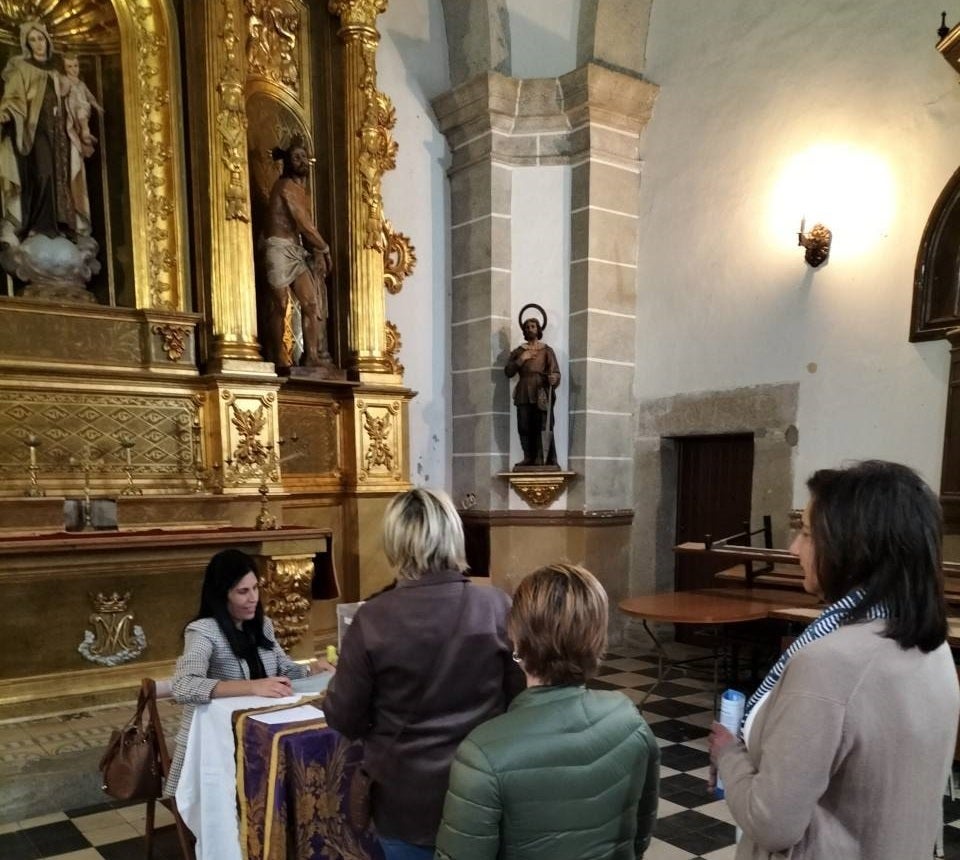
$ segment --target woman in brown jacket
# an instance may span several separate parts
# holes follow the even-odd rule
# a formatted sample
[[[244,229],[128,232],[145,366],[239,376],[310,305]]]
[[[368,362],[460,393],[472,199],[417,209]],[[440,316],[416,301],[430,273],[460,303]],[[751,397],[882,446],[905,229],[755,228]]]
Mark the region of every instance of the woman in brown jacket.
[[[783,858],[801,860],[926,860],[931,856],[939,825],[941,798],[953,752],[960,706],[956,672],[946,640],[947,629],[940,554],[940,510],[937,498],[914,471],[897,464],[871,460],[843,470],[820,470],[807,483],[812,497],[803,515],[803,529],[791,548],[799,555],[806,590],[823,596],[829,605],[787,650],[748,702],[740,741],[714,723],[709,750],[724,784],[727,803],[743,833],[736,859]]]
[[[393,498],[387,507],[384,523],[384,551],[397,570],[396,586],[377,595],[360,607],[345,636],[337,671],[329,686],[323,708],[329,725],[349,738],[364,740],[364,768],[372,779],[372,815],[387,858],[432,858],[453,756],[459,743],[480,723],[501,713],[524,685],[523,674],[512,658],[512,647],[505,632],[510,599],[496,588],[471,585],[467,576],[461,520],[448,496],[438,491],[416,489]]]

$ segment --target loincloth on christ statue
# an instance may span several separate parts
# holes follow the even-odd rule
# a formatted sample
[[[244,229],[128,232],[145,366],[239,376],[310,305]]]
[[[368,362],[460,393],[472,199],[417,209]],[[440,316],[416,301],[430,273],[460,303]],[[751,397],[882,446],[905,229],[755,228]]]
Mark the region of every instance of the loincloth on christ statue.
[[[326,291],[317,277],[311,265],[313,258],[312,254],[300,244],[290,239],[278,237],[263,237],[260,242],[263,253],[264,269],[268,285],[275,290],[289,288],[295,280],[305,273],[310,276],[314,284],[317,296],[317,318],[326,319],[328,315]]]

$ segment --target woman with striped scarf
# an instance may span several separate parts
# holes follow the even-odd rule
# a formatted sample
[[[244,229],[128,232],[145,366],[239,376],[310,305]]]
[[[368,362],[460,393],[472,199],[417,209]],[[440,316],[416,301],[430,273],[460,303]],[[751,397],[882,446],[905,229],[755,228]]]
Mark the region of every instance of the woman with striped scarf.
[[[723,780],[727,802],[742,833],[736,860],[776,858],[808,860],[928,860],[939,828],[941,797],[951,763],[960,710],[957,676],[946,639],[947,629],[940,554],[941,513],[936,496],[914,471],[898,464],[870,460],[845,469],[817,471],[808,482],[810,501],[803,514],[803,527],[791,549],[799,555],[806,590],[822,596],[828,606],[779,659],[748,703],[739,739],[715,723],[710,738],[710,757]]]

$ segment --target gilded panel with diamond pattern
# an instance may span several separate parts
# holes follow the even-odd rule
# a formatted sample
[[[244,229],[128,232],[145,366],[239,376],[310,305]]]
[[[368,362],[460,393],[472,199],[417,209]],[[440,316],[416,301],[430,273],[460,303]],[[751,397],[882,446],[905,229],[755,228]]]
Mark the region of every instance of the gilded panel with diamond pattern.
[[[125,454],[119,444],[121,438],[132,439],[131,462],[134,473],[142,477],[174,476],[183,472],[191,457],[189,430],[193,407],[189,396],[164,396],[108,394],[81,392],[29,392],[0,390],[0,467],[11,470],[23,469],[29,458],[29,450],[24,443],[30,433],[38,437],[37,462],[45,472],[66,472],[71,470],[71,458],[78,459],[86,453],[104,462],[92,470],[91,478],[94,482],[98,472],[114,474],[121,470]]]

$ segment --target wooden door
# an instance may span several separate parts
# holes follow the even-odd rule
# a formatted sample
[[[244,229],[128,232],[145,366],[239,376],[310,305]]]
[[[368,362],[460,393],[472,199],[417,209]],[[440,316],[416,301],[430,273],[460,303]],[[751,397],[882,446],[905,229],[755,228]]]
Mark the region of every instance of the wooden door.
[[[707,534],[716,540],[741,532],[745,522],[750,519],[754,442],[752,433],[706,436],[680,437],[675,440],[678,448],[678,481],[675,543],[702,541]],[[715,586],[714,574],[729,565],[729,560],[683,554],[675,557],[675,590],[685,590]]]

